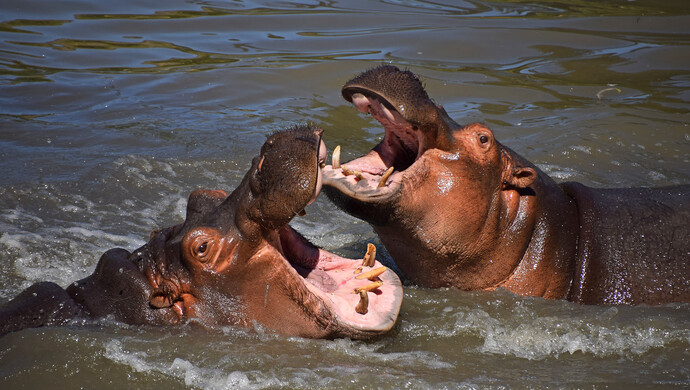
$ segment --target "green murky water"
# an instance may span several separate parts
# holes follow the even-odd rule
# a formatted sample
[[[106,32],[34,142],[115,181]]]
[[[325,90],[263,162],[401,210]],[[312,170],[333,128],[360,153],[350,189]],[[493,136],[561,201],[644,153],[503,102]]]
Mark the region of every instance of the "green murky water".
[[[429,92],[459,123],[487,122],[497,138],[559,180],[577,180],[593,186],[649,186],[688,183],[690,175],[690,10],[686,1],[560,1],[549,2],[509,1],[192,1],[49,2],[4,0],[0,7],[0,302],[6,301],[35,281],[50,280],[63,286],[90,273],[102,252],[113,247],[138,248],[152,230],[182,220],[187,196],[195,188],[233,189],[270,131],[307,120],[324,127],[327,146],[342,144],[344,161],[369,149],[383,135],[377,123],[359,114],[340,97],[340,86],[354,74],[386,62],[420,73]],[[690,308],[687,304],[658,307],[586,307],[564,302],[516,297],[505,292],[475,293],[407,287],[399,323],[391,334],[373,342],[307,340],[277,336],[263,330],[132,327],[105,320],[83,326],[26,330],[0,338],[0,381],[2,388],[33,388],[59,385],[65,388],[524,388],[685,387],[690,385]],[[339,212],[323,196],[292,224],[317,244],[347,257],[361,256],[368,241],[378,242],[370,227]]]

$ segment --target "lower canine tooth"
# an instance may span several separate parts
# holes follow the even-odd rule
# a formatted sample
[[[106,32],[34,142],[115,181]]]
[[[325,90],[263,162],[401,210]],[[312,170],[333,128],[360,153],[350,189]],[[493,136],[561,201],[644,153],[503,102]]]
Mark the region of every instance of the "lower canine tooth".
[[[333,151],[332,156],[332,169],[336,169],[340,168],[340,155],[341,149],[340,145],[337,145]]]
[[[374,266],[375,262],[376,252],[376,248],[373,244],[369,243],[368,243],[367,247],[367,251],[363,259],[362,266],[366,266],[370,267]]]
[[[394,167],[392,166],[388,168],[382,176],[380,182],[379,180],[378,188],[384,187],[385,186],[387,181],[390,177],[392,174],[394,170]]]
[[[368,293],[365,291],[361,291],[359,292],[360,296],[360,300],[356,307],[355,306],[355,311],[360,314],[366,314],[368,311]]]
[[[378,277],[379,276],[388,269],[385,267],[379,267],[379,268],[371,270],[367,272],[356,275],[354,278],[358,280],[367,279],[371,281],[376,281]]]
[[[375,281],[373,282],[368,284],[364,286],[360,287],[354,289],[354,293],[359,293],[364,292],[362,291],[369,292],[375,290],[383,285],[383,281]]]

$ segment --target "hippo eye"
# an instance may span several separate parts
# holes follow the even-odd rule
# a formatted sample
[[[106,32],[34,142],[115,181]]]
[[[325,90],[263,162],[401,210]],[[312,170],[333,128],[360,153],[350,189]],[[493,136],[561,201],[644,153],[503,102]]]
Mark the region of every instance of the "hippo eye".
[[[479,136],[479,141],[483,144],[485,144],[489,142],[489,137],[486,135],[483,134]]]
[[[213,264],[220,252],[222,245],[218,244],[223,240],[219,233],[213,228],[201,227],[191,231],[184,237],[181,245],[185,258],[207,264]]]

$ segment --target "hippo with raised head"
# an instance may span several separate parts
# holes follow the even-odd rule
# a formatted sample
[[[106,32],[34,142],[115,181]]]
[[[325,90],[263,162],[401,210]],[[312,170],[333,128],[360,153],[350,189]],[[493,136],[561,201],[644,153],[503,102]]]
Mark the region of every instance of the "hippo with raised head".
[[[326,150],[321,138],[322,130],[307,126],[301,126],[271,135],[240,184],[228,197],[224,191],[198,190],[190,194],[184,223],[152,233],[148,243],[131,253],[123,249],[110,249],[101,258],[93,274],[72,284],[65,290],[53,283],[45,282],[34,284],[0,309],[0,335],[23,328],[63,324],[74,318],[111,316],[116,320],[131,324],[170,325],[192,320],[207,326],[230,325],[248,327],[256,323],[282,334],[316,338],[367,338],[387,332],[396,322],[402,299],[401,280],[370,256],[364,261],[343,258],[314,246],[288,225],[289,221],[315,199],[321,188],[320,166],[326,159]]]
[[[573,182],[558,184],[532,164],[497,141],[489,128],[481,124],[460,125],[453,121],[442,107],[430,99],[416,75],[392,66],[381,66],[362,73],[345,84],[341,94],[360,111],[371,114],[385,127],[384,139],[366,155],[340,166],[339,149],[334,151],[333,164],[324,168],[324,192],[343,210],[370,223],[398,266],[413,282],[426,287],[452,286],[465,290],[491,290],[502,287],[519,294],[594,304],[655,304],[667,302],[690,302],[690,185],[662,188],[596,189]]]

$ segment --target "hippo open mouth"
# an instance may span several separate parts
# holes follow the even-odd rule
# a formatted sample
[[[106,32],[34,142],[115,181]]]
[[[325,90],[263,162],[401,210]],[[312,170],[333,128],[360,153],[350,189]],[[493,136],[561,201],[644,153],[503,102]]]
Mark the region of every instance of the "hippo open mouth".
[[[402,299],[402,288],[399,278],[375,259],[375,250],[372,244],[362,260],[355,260],[344,258],[314,246],[288,225],[279,230],[279,244],[285,260],[291,265],[291,272],[294,278],[299,278],[316,298],[304,298],[305,302],[321,300],[336,316],[339,323],[348,325],[363,335],[376,335],[390,330],[396,321]]]
[[[383,125],[385,132],[383,140],[367,154],[344,164],[340,164],[340,146],[333,149],[332,164],[322,169],[325,185],[333,187],[346,196],[367,203],[388,203],[399,193],[403,180],[414,171],[426,148],[424,129],[438,113],[419,80],[413,73],[399,70],[392,66],[382,66],[359,76],[346,83],[342,90],[343,97],[352,103],[359,111],[370,114]]]

